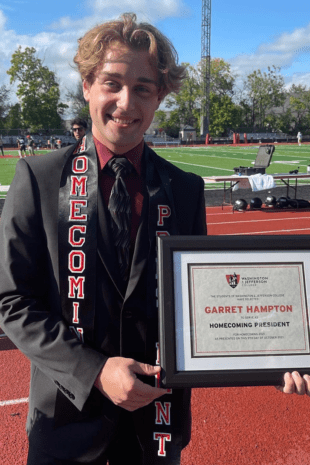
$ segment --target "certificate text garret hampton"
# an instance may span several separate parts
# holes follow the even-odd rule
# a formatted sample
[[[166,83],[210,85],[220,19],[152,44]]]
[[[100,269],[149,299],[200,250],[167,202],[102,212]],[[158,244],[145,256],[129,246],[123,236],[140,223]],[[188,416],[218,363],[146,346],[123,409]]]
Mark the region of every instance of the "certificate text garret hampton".
[[[205,306],[205,313],[208,314],[214,313],[219,314],[254,313],[260,313],[279,312],[284,313],[288,312],[293,313],[293,305],[260,305],[253,306],[251,305],[246,307],[242,306]]]

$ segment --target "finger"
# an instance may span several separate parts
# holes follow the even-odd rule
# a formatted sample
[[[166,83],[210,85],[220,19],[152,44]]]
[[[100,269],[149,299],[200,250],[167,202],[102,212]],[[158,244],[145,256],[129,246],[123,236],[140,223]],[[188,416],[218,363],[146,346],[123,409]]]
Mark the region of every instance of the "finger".
[[[295,384],[291,373],[288,372],[284,374],[284,385],[282,388],[282,392],[286,393],[287,394],[291,394],[295,393]]]
[[[152,400],[161,396],[167,393],[167,389],[154,387],[142,382],[142,381],[137,378],[135,381],[134,389],[135,393],[141,397],[149,398]]]
[[[167,392],[165,389],[155,388],[146,384],[141,381],[137,379],[134,386],[133,390],[128,394],[128,398],[124,401],[119,404],[122,408],[124,408],[129,411],[133,411],[137,409],[145,406],[149,404],[159,397],[166,394]]]
[[[306,373],[303,377],[305,384],[306,393],[309,397],[310,395],[310,376],[307,374]]]
[[[304,379],[297,371],[295,371],[292,373],[292,377],[295,384],[295,392],[299,395],[304,395],[306,392],[305,384]]]
[[[134,369],[135,373],[142,375],[153,376],[160,372],[161,371],[161,367],[159,366],[155,366],[139,362],[135,361],[134,365]]]

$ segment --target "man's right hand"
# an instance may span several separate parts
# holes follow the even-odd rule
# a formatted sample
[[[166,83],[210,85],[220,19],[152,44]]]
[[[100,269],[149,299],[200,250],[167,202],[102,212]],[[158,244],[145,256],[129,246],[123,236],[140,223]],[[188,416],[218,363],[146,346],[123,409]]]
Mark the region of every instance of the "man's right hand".
[[[136,374],[142,375],[153,376],[159,373],[161,368],[158,366],[154,366],[138,362],[132,359],[120,357],[109,358],[97,377],[94,385],[99,389],[101,393],[111,400],[115,404],[129,411],[133,411],[147,405],[157,398],[167,393],[167,389],[156,388],[144,383],[137,378]]]

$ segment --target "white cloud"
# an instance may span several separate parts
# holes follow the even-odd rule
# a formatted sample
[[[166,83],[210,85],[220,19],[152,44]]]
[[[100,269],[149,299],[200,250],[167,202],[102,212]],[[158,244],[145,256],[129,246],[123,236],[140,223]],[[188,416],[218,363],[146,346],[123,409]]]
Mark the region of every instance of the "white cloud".
[[[158,0],[154,2],[147,0],[119,0],[117,3],[113,0],[85,0],[88,4],[90,15],[78,20],[74,20],[68,16],[60,18],[59,21],[52,23],[48,30],[34,35],[19,35],[15,30],[6,30],[5,26],[7,19],[4,13],[0,10],[0,29],[1,33],[0,50],[0,78],[2,82],[8,82],[6,71],[10,66],[10,59],[14,51],[20,46],[23,48],[28,47],[34,47],[37,51],[39,58],[44,60],[44,64],[57,73],[59,79],[62,87],[67,89],[73,86],[78,80],[78,74],[72,70],[74,56],[78,45],[77,40],[86,33],[85,32],[99,23],[117,17],[125,11],[130,11],[134,10],[138,16],[138,20],[154,22],[165,17],[182,15],[186,13],[187,9],[182,3],[182,0]]]
[[[147,0],[119,0],[117,3],[113,0],[85,0],[90,15],[74,21],[70,16],[62,17],[56,22],[52,23],[44,32],[31,35],[20,35],[17,31],[6,29],[7,18],[0,3],[0,31],[1,35],[0,48],[0,82],[9,85],[9,77],[6,72],[10,67],[10,61],[12,54],[20,47],[35,47],[39,58],[54,72],[59,80],[63,101],[67,90],[74,90],[79,79],[79,74],[74,70],[73,58],[76,52],[78,44],[78,39],[84,35],[86,31],[98,24],[110,19],[119,17],[124,11],[134,11],[138,17],[138,21],[146,21],[154,23],[167,17],[184,15],[188,12],[187,7],[182,4],[182,0],[158,0],[154,2]],[[13,97],[14,103],[17,99]]]
[[[77,20],[73,20],[68,16],[60,18],[58,21],[51,24],[50,28],[54,30],[64,30],[70,28],[79,29],[85,31],[94,26],[107,20],[118,18],[123,12],[132,12],[136,13],[139,21],[147,21],[153,23],[168,17],[173,17],[186,15],[189,10],[182,2],[182,0],[157,0],[156,2],[148,0],[120,0],[116,2],[112,0],[86,0],[90,15],[82,19]]]
[[[310,64],[310,23],[305,27],[296,29],[292,32],[287,32],[280,35],[270,42],[261,44],[253,54],[247,54],[239,55],[229,60],[233,70],[240,76],[246,75],[257,69],[263,70],[270,66],[280,67],[287,83],[302,83],[310,88],[310,73],[306,72],[295,73],[293,69],[300,63],[304,62],[308,64],[308,69]]]
[[[0,31],[4,30],[7,19],[2,11],[0,9]]]
[[[306,73],[295,73],[292,75],[287,77],[286,82],[286,86],[289,87],[293,84],[297,85],[301,85],[305,86],[309,88],[310,86],[310,72]]]
[[[116,5],[115,2],[108,2],[105,0],[88,0],[89,8],[94,8],[95,13],[108,15],[110,18],[119,16],[122,12],[135,12],[140,20],[145,20],[154,21],[172,16],[180,16],[187,8],[183,5],[181,0],[159,0],[155,1],[145,0],[119,0]]]
[[[291,54],[299,53],[306,50],[310,51],[310,22],[307,27],[301,28],[297,28],[291,33],[284,33],[279,36],[273,43],[262,44],[258,50],[264,52],[290,53]]]
[[[58,32],[54,31],[47,32],[43,32],[33,35],[19,35],[15,30],[5,30],[6,17],[0,9],[0,29],[1,33],[0,50],[0,82],[7,84],[9,83],[9,78],[6,72],[10,67],[10,61],[12,54],[21,46],[23,50],[26,47],[34,47],[40,59],[44,61],[44,64],[52,70],[56,72],[62,88],[66,89],[72,87],[73,81],[77,82],[78,78],[78,74],[72,70],[73,62],[73,58],[76,52],[77,46],[77,41],[80,36],[79,31],[75,28],[69,28],[65,31]],[[73,79],[74,74],[77,77]]]

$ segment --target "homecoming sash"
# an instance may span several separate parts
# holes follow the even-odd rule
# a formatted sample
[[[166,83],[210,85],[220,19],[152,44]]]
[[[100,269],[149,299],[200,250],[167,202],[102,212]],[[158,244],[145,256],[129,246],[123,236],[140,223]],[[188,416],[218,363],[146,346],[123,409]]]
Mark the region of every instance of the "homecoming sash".
[[[77,151],[68,156],[65,162],[62,173],[59,194],[59,218],[58,229],[60,293],[61,297],[62,313],[70,328],[81,341],[93,339],[95,305],[96,285],[97,226],[97,200],[98,176],[97,157],[92,135],[87,133]]]

